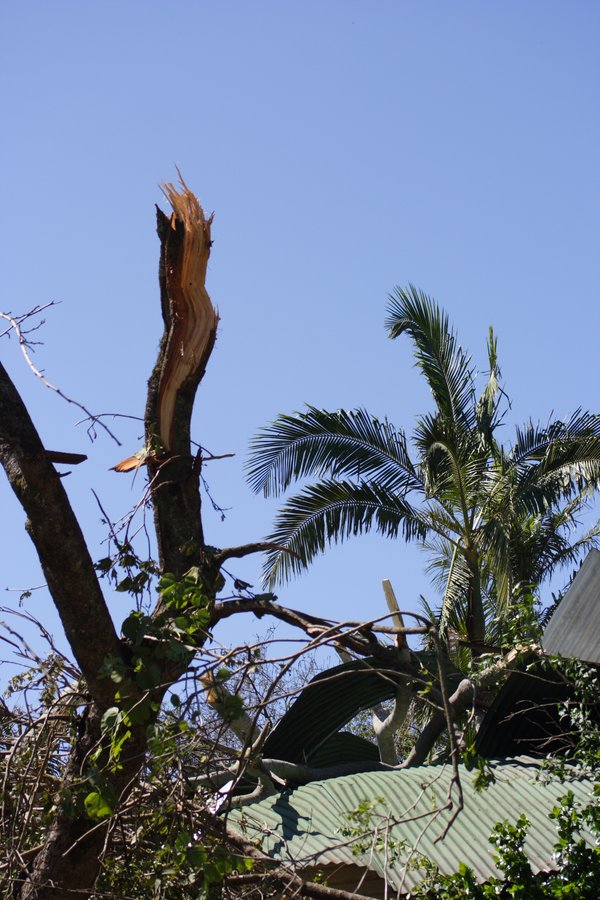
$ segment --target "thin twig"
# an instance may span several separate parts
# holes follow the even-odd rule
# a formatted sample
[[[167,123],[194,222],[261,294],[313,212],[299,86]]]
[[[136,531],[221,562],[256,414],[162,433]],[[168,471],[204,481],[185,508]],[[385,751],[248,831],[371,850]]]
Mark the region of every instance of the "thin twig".
[[[81,403],[68,396],[59,388],[51,383],[34,364],[29,353],[29,343],[21,327],[21,323],[30,316],[38,314],[41,310],[48,307],[36,307],[25,315],[16,318],[7,313],[0,312],[0,318],[8,322],[11,326],[3,334],[13,330],[17,336],[20,347],[27,364],[36,377],[48,388],[70,404],[74,405],[84,412],[93,423],[99,425],[121,447],[121,443],[111,430],[97,417],[93,414]],[[91,425],[87,432],[92,437],[90,431]]]

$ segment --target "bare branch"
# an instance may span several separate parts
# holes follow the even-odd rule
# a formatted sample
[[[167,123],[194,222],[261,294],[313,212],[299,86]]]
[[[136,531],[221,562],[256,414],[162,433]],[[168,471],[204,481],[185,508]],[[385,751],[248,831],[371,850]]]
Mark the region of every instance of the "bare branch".
[[[529,652],[533,648],[520,646],[511,651],[497,663],[480,672],[475,679],[464,678],[453,693],[448,699],[449,715],[454,719],[467,709],[474,701],[476,688],[485,686],[492,683],[512,665],[522,653]],[[448,718],[444,709],[434,715],[428,724],[424,728],[405,761],[401,764],[400,768],[405,768],[423,763],[440,735],[448,725]]]
[[[256,542],[234,547],[222,549],[214,555],[215,564],[221,565],[230,558],[241,558],[255,553],[273,550],[280,550],[296,557],[300,558],[296,552],[285,547],[274,544],[270,542]]]

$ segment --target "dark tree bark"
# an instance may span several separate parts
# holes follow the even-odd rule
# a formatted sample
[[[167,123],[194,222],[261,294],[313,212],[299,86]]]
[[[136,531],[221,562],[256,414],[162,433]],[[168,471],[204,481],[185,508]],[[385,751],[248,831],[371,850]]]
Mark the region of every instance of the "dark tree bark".
[[[36,548],[43,571],[73,653],[90,689],[100,702],[108,702],[114,695],[114,688],[98,674],[103,661],[108,657],[121,657],[122,649],[109,614],[83,534],[70,504],[61,479],[47,455],[38,433],[21,398],[4,368],[0,364],[0,459],[12,488],[27,515],[25,527]]]

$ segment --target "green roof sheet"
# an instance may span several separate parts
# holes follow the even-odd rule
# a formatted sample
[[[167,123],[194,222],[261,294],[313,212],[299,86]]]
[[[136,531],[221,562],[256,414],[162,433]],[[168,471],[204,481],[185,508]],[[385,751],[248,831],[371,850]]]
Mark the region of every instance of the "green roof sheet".
[[[309,682],[275,727],[264,744],[263,753],[265,757],[303,763],[311,759],[316,751],[359,712],[394,697],[398,688],[405,680],[404,676],[391,666],[387,668],[379,661],[370,657],[341,664],[320,673]],[[437,676],[437,662],[434,654],[424,651],[411,652],[411,663],[424,679]],[[455,688],[462,676],[452,665],[449,659],[443,658],[450,690]],[[370,752],[365,758],[372,759]]]
[[[590,779],[538,780],[540,762],[527,756],[514,759],[490,761],[496,781],[479,794],[473,786],[474,773],[460,767],[461,782],[464,794],[464,807],[443,840],[436,841],[450,818],[450,811],[435,812],[446,800],[452,773],[450,765],[423,766],[390,772],[373,772],[314,782],[229,813],[229,825],[260,844],[263,851],[280,863],[292,865],[296,871],[317,868],[333,871],[332,867],[341,867],[340,871],[356,872],[356,865],[378,876],[380,886],[386,881],[394,891],[404,893],[421,880],[422,872],[406,864],[417,853],[433,861],[443,873],[451,874],[462,861],[472,868],[481,882],[499,874],[493,860],[494,850],[488,840],[494,825],[503,819],[513,823],[524,812],[531,823],[525,848],[534,872],[554,869],[553,852],[556,834],[548,815],[559,797],[572,790],[577,801],[589,804],[593,783]],[[366,802],[371,807],[370,821],[361,836],[350,837],[341,833],[349,814]],[[394,860],[390,849],[395,842],[404,842],[404,848]],[[367,893],[377,896],[383,895],[371,888]],[[592,842],[591,834],[584,834],[585,839]],[[389,824],[387,843],[383,838]]]

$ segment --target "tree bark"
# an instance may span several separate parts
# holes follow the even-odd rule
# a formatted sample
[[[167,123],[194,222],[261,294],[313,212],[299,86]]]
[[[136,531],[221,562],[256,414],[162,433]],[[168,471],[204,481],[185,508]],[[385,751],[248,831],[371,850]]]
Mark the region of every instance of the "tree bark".
[[[100,702],[110,702],[115,690],[109,681],[100,674],[101,665],[107,657],[122,657],[122,649],[102,593],[87,545],[60,478],[48,456],[38,433],[20,396],[5,369],[0,364],[0,459],[12,488],[27,515],[25,527],[35,546],[42,568],[72,651],[90,690]]]
[[[466,553],[466,562],[470,575],[467,603],[467,630],[473,658],[477,658],[485,652],[485,617],[481,589],[480,563],[476,550],[469,549]]]

